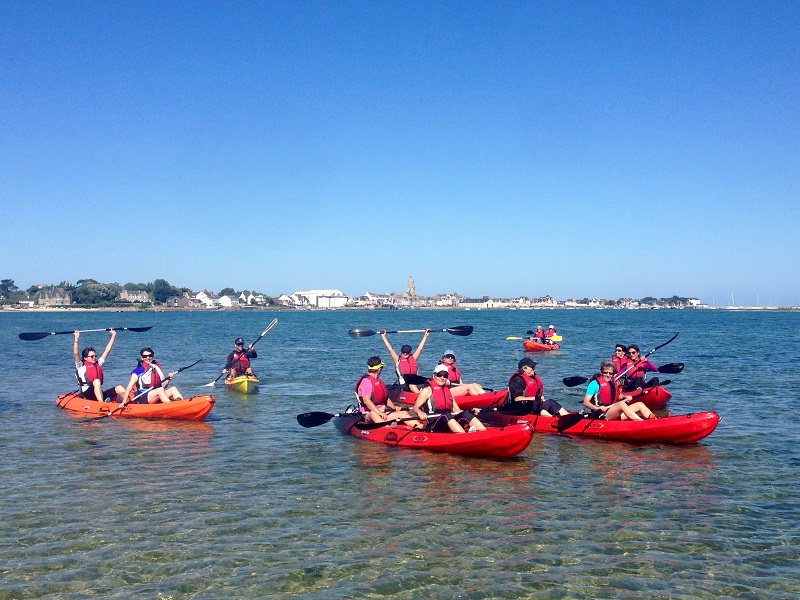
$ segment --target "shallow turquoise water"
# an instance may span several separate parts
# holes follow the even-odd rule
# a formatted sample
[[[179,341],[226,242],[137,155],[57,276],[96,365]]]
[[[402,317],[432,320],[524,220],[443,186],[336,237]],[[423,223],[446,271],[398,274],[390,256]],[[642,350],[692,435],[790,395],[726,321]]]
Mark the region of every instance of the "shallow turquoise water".
[[[0,482],[0,598],[166,597],[571,598],[797,597],[800,593],[796,575],[800,541],[800,495],[795,489],[800,458],[796,409],[800,375],[794,361],[800,349],[800,313],[696,311],[356,311],[276,313],[88,313],[0,314],[7,366],[0,397]],[[353,401],[352,387],[370,354],[387,355],[378,336],[352,340],[346,332],[353,327],[408,329],[473,324],[476,330],[469,338],[433,333],[420,362],[429,371],[446,348],[454,350],[466,379],[501,388],[521,356],[521,343],[504,339],[552,322],[564,336],[563,351],[536,358],[548,393],[572,409],[580,406],[582,388],[566,389],[559,382],[566,375],[590,375],[618,342],[635,342],[647,350],[681,332],[675,341],[651,356],[657,364],[682,360],[686,371],[672,377],[672,413],[715,409],[724,417],[712,436],[695,446],[642,446],[539,435],[516,461],[491,461],[398,450],[365,443],[338,433],[330,424],[303,430],[294,416],[312,409],[337,413]],[[34,343],[17,340],[18,332],[154,325],[149,333],[122,332],[106,366],[107,382],[124,382],[140,347],[149,344],[170,371],[204,356],[204,361],[175,378],[184,395],[203,393],[218,373],[236,335],[253,340],[276,315],[280,324],[259,342],[255,368],[264,381],[259,394],[245,398],[214,387],[218,402],[206,423],[76,419],[54,405],[57,394],[75,388],[71,370],[72,336],[53,336]],[[95,333],[84,339],[102,350],[107,334]],[[394,342],[416,345],[418,334],[392,336]]]

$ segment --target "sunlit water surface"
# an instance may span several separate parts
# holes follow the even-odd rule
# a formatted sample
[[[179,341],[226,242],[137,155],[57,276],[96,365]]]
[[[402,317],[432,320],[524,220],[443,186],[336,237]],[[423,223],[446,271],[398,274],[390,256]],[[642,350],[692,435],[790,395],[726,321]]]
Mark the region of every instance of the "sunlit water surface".
[[[797,401],[800,387],[800,313],[696,311],[440,311],[245,313],[68,313],[0,314],[6,368],[0,398],[0,598],[260,597],[395,598],[710,598],[715,597],[786,598],[799,596],[800,514]],[[648,350],[680,331],[679,338],[653,355],[655,363],[686,362],[685,372],[671,377],[673,414],[715,409],[724,417],[712,436],[693,446],[635,445],[539,435],[517,460],[493,461],[394,449],[339,434],[331,424],[302,429],[294,417],[309,410],[339,412],[353,401],[352,387],[370,355],[388,356],[378,336],[351,339],[346,332],[353,327],[408,329],[474,324],[471,337],[432,334],[419,362],[427,373],[446,349],[454,350],[466,379],[500,389],[522,356],[521,342],[504,339],[552,322],[565,337],[562,351],[536,357],[548,394],[572,409],[580,406],[582,388],[566,389],[560,380],[567,375],[591,375],[617,342],[636,342]],[[185,396],[212,391],[218,400],[207,421],[198,423],[76,418],[55,406],[56,395],[74,388],[71,334],[20,342],[18,332],[154,325],[148,333],[121,332],[106,366],[106,382],[125,382],[141,345],[153,346],[161,363],[171,371],[204,356],[204,361],[175,378]],[[254,367],[263,380],[259,393],[246,398],[206,384],[216,378],[237,335],[253,340],[276,315],[280,324],[259,342]],[[108,334],[95,332],[82,338],[102,351]],[[391,340],[416,346],[420,334],[397,334]]]

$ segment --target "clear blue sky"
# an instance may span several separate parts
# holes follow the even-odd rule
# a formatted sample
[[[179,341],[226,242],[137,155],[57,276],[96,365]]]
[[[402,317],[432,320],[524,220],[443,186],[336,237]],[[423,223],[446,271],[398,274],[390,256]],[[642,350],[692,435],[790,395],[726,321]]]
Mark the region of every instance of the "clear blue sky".
[[[684,295],[719,304],[778,304],[800,304],[800,5],[796,2],[342,2],[3,2],[0,23],[0,197],[4,232],[0,239],[0,277],[14,279],[19,287],[85,278],[122,284],[164,278],[174,285],[217,290],[228,286],[277,294],[305,289],[336,288],[350,295],[403,290],[411,274],[421,295],[449,292],[478,296],[630,297]]]

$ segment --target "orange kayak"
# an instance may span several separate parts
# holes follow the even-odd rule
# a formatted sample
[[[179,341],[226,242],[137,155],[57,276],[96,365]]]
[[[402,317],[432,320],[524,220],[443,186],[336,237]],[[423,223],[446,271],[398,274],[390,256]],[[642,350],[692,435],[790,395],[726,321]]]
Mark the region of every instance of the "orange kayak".
[[[561,347],[558,343],[546,344],[540,343],[530,339],[523,341],[523,346],[525,351],[528,352],[551,351],[557,350]]]
[[[215,401],[214,397],[209,395],[192,397],[167,403],[145,404],[129,404],[119,410],[120,404],[111,402],[107,403],[82,398],[75,392],[61,395],[56,401],[59,407],[78,414],[96,416],[105,416],[110,414],[111,417],[124,417],[158,419],[202,420],[207,416],[213,407]]]

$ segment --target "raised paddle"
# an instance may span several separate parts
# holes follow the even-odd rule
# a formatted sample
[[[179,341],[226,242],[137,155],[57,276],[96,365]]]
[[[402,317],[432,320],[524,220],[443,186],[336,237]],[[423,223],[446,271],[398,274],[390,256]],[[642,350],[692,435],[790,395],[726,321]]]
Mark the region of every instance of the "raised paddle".
[[[29,341],[39,340],[52,335],[74,334],[74,330],[72,331],[42,332],[26,332],[20,333],[18,337],[22,340]],[[149,326],[147,327],[121,327],[85,330],[77,330],[81,333],[94,332],[111,331],[112,328],[116,331],[121,331],[144,332],[150,330],[154,326]]]
[[[278,319],[274,318],[265,329],[261,334],[251,345],[254,346],[263,336],[274,328],[278,324]],[[202,386],[203,387],[214,387],[216,383],[225,373],[223,371],[216,379],[209,383]]]
[[[475,327],[468,325],[449,328],[439,329],[430,329],[429,332],[446,332],[458,336],[469,336]],[[357,328],[349,331],[350,337],[358,338],[371,336],[381,333],[379,331]],[[386,331],[386,333],[423,333],[429,330],[423,329],[416,329],[414,330],[398,330]]]
[[[574,387],[582,384],[588,381],[588,378],[576,376],[561,379],[566,387]],[[674,340],[679,335],[679,331],[672,338],[649,351],[641,358],[636,363],[642,362],[648,358],[653,353],[657,350],[665,346]],[[658,372],[671,373],[680,373],[683,369],[683,363],[672,363],[663,366],[669,369],[662,372],[660,368]],[[624,371],[615,375],[614,379],[617,380],[633,368],[636,364],[634,363]],[[676,366],[680,364],[680,368]],[[671,369],[678,369],[676,370],[669,370]]]

